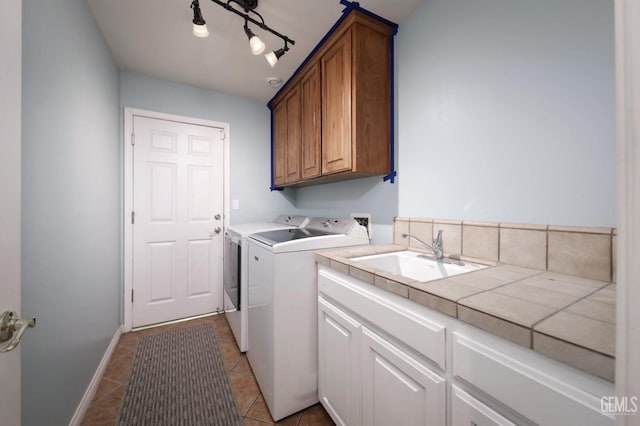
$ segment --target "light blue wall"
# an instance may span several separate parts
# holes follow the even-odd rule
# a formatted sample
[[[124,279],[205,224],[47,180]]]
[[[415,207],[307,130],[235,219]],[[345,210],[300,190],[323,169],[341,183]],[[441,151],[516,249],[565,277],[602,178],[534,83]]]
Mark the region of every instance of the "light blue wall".
[[[281,213],[295,212],[294,200],[295,194],[284,194],[269,191],[270,179],[270,115],[265,103],[254,100],[161,80],[135,74],[123,72],[121,76],[121,108],[128,107],[230,123],[230,200],[240,200],[240,210],[231,210],[231,224],[269,220]]]
[[[614,30],[613,3],[608,0],[540,0],[536,1],[474,0],[425,0],[411,16],[401,24],[397,40],[398,79],[399,187],[399,215],[458,219],[577,225],[615,226]]]
[[[31,0],[23,2],[23,82],[22,235],[22,315],[37,317],[37,325],[24,339],[22,345],[22,425],[63,425],[69,422],[119,324],[120,288],[120,232],[119,89],[119,74],[85,0]]]
[[[393,219],[398,213],[398,185],[382,181],[382,177],[372,177],[316,186],[305,187],[296,189],[296,205],[299,213],[314,216],[350,217],[351,213],[372,213],[373,235],[372,243],[377,244],[391,243],[392,239],[392,227]]]
[[[122,106],[230,123],[231,142],[230,162],[230,199],[240,199],[240,210],[231,210],[231,224],[269,220],[281,213],[297,213],[318,216],[336,216],[349,217],[350,213],[373,213],[374,237],[381,242],[391,241],[391,223],[397,212],[397,186],[382,182],[382,177],[362,179],[325,185],[272,192],[268,190],[270,182],[270,114],[265,102],[258,101],[157,79],[123,71],[120,78],[121,87],[120,98]]]

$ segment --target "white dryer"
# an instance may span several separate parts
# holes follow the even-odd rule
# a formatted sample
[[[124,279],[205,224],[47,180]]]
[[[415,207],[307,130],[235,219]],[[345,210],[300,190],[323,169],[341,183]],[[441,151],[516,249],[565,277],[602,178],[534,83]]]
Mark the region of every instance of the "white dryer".
[[[323,249],[369,244],[367,230],[352,219],[312,218],[304,228],[264,232],[251,235],[249,242],[249,286],[253,289],[249,296],[249,302],[252,307],[249,312],[249,346],[247,357],[271,414],[276,421],[318,402],[317,382],[317,273],[314,252]]]
[[[246,352],[248,344],[248,320],[249,300],[248,295],[251,291],[248,282],[248,254],[247,239],[250,234],[274,230],[293,229],[306,225],[309,220],[307,216],[295,215],[280,215],[272,222],[250,223],[230,226],[225,232],[224,247],[224,263],[223,282],[224,292],[223,303],[225,314],[236,341],[241,351]]]

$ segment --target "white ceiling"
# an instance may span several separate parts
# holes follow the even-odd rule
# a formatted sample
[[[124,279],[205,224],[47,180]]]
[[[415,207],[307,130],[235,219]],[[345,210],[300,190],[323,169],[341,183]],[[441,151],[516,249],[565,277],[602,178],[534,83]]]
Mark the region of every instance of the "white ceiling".
[[[244,19],[208,0],[200,0],[201,9],[211,35],[207,39],[192,36],[192,19],[191,0],[87,0],[90,7],[120,70],[265,101],[269,100],[277,90],[267,84],[268,77],[276,77],[286,81],[341,15],[343,9],[338,0],[259,0],[256,11],[260,13],[268,26],[296,42],[273,69],[262,55],[255,56],[250,53],[247,38],[243,29]],[[422,0],[360,0],[360,6],[396,23],[400,22],[410,14]],[[282,39],[250,25],[266,44],[265,53],[283,47]],[[230,2],[236,9],[241,10],[238,4]]]

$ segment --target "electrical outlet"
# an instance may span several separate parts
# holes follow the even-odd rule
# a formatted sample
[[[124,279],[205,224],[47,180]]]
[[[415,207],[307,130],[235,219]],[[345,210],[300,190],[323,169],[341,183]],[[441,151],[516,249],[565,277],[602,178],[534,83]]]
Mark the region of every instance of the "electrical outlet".
[[[370,213],[351,213],[351,217],[357,221],[360,225],[366,228],[370,241],[372,238],[372,214]]]

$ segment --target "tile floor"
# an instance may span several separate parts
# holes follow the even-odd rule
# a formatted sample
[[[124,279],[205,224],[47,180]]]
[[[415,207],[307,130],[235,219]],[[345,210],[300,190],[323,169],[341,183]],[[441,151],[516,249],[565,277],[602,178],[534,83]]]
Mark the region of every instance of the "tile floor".
[[[153,328],[122,335],[107,366],[95,395],[81,425],[114,425],[116,420],[125,384],[138,342],[139,337],[202,323],[213,323],[218,341],[229,375],[232,386],[245,426],[258,426],[274,424],[245,355],[240,352],[224,315],[215,315],[208,317]],[[294,414],[276,423],[280,425],[314,426],[333,425],[334,423],[319,403],[309,408]]]

